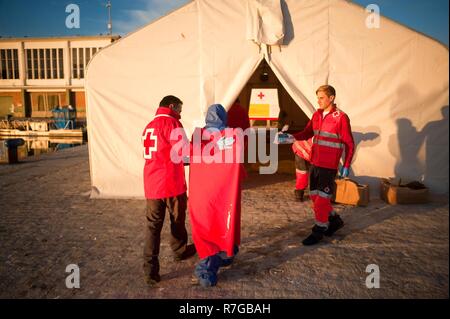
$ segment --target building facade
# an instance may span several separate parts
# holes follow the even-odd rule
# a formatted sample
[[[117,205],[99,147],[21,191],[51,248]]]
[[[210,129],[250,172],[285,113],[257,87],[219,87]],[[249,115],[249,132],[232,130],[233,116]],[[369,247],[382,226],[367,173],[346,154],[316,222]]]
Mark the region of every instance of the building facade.
[[[9,117],[20,118],[52,118],[52,109],[59,107],[66,107],[70,106],[76,110],[77,122],[84,123],[86,115],[86,104],[84,92],[84,80],[87,66],[92,57],[104,47],[117,40],[120,36],[79,36],[75,37],[43,38],[0,38],[0,119]]]

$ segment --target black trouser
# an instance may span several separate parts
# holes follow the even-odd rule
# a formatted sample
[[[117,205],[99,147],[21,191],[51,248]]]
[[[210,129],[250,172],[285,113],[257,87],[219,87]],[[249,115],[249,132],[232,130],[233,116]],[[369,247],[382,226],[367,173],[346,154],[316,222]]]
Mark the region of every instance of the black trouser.
[[[144,241],[144,271],[148,274],[152,273],[155,274],[159,273],[159,263],[158,259],[160,248],[161,231],[163,226],[166,208],[168,208],[170,217],[170,228],[171,232],[170,247],[176,255],[180,255],[185,251],[187,242],[187,233],[185,225],[187,202],[187,197],[185,192],[179,196],[161,199],[147,199],[146,214],[145,243]]]
[[[316,224],[320,226],[326,226],[328,223],[328,219],[329,215],[333,210],[331,203],[331,199],[335,191],[336,186],[335,181],[335,177],[338,170],[319,167],[312,165],[310,172],[310,197],[313,202],[313,207],[315,215]]]
[[[323,192],[329,195],[331,198],[335,191],[336,186],[335,179],[337,173],[337,169],[330,169],[311,165],[310,176],[310,191],[315,190]]]

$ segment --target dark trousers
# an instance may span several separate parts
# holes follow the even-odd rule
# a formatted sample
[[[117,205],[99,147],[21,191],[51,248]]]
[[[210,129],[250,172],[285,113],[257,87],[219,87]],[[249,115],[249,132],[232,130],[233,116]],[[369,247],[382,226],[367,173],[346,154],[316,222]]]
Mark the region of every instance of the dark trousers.
[[[301,157],[296,154],[295,155],[295,166],[296,170],[305,171],[309,171],[310,167],[310,163]]]
[[[333,208],[331,204],[331,199],[335,191],[336,184],[334,180],[338,170],[325,168],[314,166],[312,166],[310,172],[310,197],[313,202],[313,207],[315,215],[316,224],[320,226],[327,226],[328,222],[328,215],[332,212]]]
[[[163,227],[166,209],[168,209],[170,218],[170,231],[171,235],[170,242],[170,247],[176,255],[180,255],[185,251],[187,242],[187,233],[185,225],[187,204],[187,197],[185,193],[175,197],[159,199],[147,199],[146,214],[145,240],[144,245],[144,270],[146,274],[159,274],[159,262],[158,258],[160,250],[161,231]]]

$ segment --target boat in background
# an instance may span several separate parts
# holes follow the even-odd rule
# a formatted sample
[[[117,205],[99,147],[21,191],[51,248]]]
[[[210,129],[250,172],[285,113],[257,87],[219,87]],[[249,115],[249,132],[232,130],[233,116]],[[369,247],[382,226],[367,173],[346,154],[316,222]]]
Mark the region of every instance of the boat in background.
[[[79,128],[75,128],[74,126],[76,115],[75,111],[70,105],[66,107],[58,107],[52,110],[53,115],[53,119],[39,119],[35,118],[27,119],[6,119],[0,121],[0,136],[6,136],[11,137],[15,136],[20,137],[28,136],[33,137],[33,136],[48,137],[82,137],[86,138],[87,132],[85,127]]]

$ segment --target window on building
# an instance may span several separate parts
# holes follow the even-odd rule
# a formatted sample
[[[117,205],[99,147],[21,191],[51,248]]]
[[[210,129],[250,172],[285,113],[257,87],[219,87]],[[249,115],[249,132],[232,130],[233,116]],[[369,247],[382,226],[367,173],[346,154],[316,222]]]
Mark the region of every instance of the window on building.
[[[51,78],[55,78],[54,79],[58,78],[57,60],[57,49],[52,49],[51,54],[51,66],[50,71],[52,75]]]
[[[28,79],[32,79],[33,77],[32,56],[31,51],[32,50],[27,50],[26,58],[27,60],[27,77]],[[29,51],[31,52],[29,53],[28,51]]]
[[[63,67],[63,48],[55,48],[53,49],[26,49],[25,54],[26,52],[27,70],[27,75],[28,79],[60,79],[64,78]]]
[[[44,95],[40,95],[38,96],[38,100],[37,111],[41,112],[44,111],[45,111],[45,97]]]
[[[92,58],[101,48],[92,47],[94,48],[72,48],[72,74],[73,78],[78,79],[83,79],[85,75],[85,71],[86,67]]]
[[[19,79],[19,74],[18,53],[18,49],[0,49],[0,79]]]
[[[1,78],[3,79],[7,79],[7,63],[6,54],[6,50],[0,50],[0,54],[1,62],[0,66],[1,68]]]
[[[32,51],[33,55],[33,75],[34,75],[33,79],[39,79],[38,72],[39,71],[38,64],[38,51],[37,49],[33,49]]]
[[[78,75],[78,65],[77,50],[78,49],[74,48],[72,50],[72,77],[75,78],[79,78]]]
[[[64,71],[63,54],[63,49],[58,49],[58,56],[59,74],[59,78],[63,79],[64,77]]]
[[[11,51],[13,51],[13,59],[14,79],[19,79],[19,71],[18,54],[18,50],[16,49],[15,49]]]
[[[12,58],[12,54],[11,50],[7,50],[7,66],[8,70],[7,77],[8,79],[12,79],[13,77],[13,67]]]
[[[59,95],[51,94],[53,95],[48,94],[50,95],[47,95],[47,102],[48,110],[51,110],[59,106],[60,105],[59,100]]]
[[[39,73],[40,79],[45,79],[45,62],[44,49],[39,49]]]
[[[87,66],[91,58],[91,48],[86,48],[85,57],[86,55],[86,66]]]
[[[8,115],[11,114],[11,110],[13,103],[13,97],[11,96],[0,96],[0,117],[3,117]]]
[[[31,94],[32,116],[41,117],[51,117],[52,115],[51,111],[66,102],[64,97],[65,93],[53,92],[32,92]]]
[[[51,69],[51,62],[50,64],[51,59],[50,54],[51,50],[49,49],[45,49],[45,77],[46,79],[50,79],[52,78]]]
[[[84,78],[84,67],[85,63],[84,58],[84,48],[79,48],[78,53],[79,51],[79,61],[78,59],[79,66],[79,76],[81,79]]]

